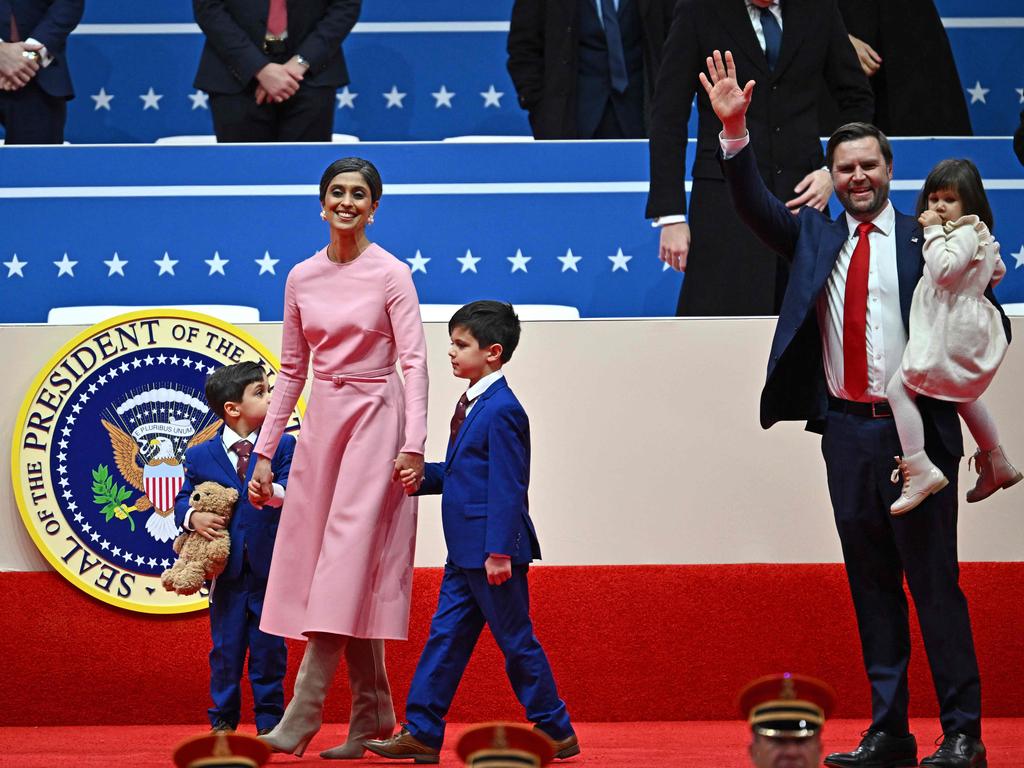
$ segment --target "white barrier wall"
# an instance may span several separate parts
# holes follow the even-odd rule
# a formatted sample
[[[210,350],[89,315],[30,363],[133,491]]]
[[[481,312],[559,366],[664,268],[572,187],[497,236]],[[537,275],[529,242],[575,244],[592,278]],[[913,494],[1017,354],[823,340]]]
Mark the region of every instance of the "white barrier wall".
[[[758,400],[775,320],[722,318],[525,322],[521,344],[505,373],[530,415],[532,436],[531,509],[548,565],[665,563],[840,562],[841,554],[834,530],[817,436],[804,432],[801,424],[780,424],[765,432],[758,425]],[[18,410],[34,376],[60,347],[84,329],[80,326],[0,326],[0,426],[8,447]],[[960,505],[960,557],[966,561],[1024,561],[1024,484],[975,505]],[[465,385],[452,377],[447,358],[447,329],[443,323],[426,323],[431,383],[427,459],[442,459],[453,407]],[[1019,465],[1024,464],[1024,423],[1019,414],[1024,362],[1018,343],[1011,350],[985,399],[999,423],[1003,443]],[[0,570],[49,570],[23,527],[12,490],[8,461],[0,467]],[[420,566],[442,565],[445,553],[436,497],[421,501],[416,563]],[[275,352],[281,346],[279,323],[239,325]],[[962,462],[960,486],[973,482]],[[1016,336],[1024,335],[1024,319],[1015,319]],[[966,450],[973,451],[973,442],[965,435]]]

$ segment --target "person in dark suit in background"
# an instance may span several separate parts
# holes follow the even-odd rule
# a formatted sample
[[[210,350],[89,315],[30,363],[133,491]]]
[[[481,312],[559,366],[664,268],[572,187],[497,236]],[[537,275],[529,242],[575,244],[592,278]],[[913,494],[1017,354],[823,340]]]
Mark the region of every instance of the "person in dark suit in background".
[[[1013,143],[1014,151],[1021,164],[1024,165],[1024,111],[1022,111],[1020,116],[1021,122],[1014,135]]]
[[[871,122],[889,136],[970,136],[972,131],[966,100],[947,35],[933,0],[839,0],[839,8],[863,70],[869,78],[875,97],[875,114]],[[836,125],[835,105],[828,100],[823,105],[823,123]]]
[[[350,82],[340,45],[357,22],[362,0],[268,0],[243,0],[193,0],[194,16],[206,38],[193,86],[209,93],[214,129],[218,142],[330,141],[333,131],[335,90]]]
[[[901,491],[889,480],[894,458],[902,450],[885,392],[887,384],[901,364],[908,333],[911,297],[924,269],[922,229],[916,220],[895,210],[888,198],[893,166],[891,145],[883,133],[868,123],[842,125],[829,139],[826,158],[844,214],[832,222],[823,214],[806,208],[795,215],[767,189],[758,170],[756,148],[744,119],[756,84],[750,80],[741,88],[731,54],[715,52],[702,83],[721,125],[720,157],[729,192],[741,219],[774,251],[791,261],[791,275],[774,336],[760,407],[763,428],[784,420],[806,420],[808,429],[822,434],[822,448],[831,500],[857,620],[865,668],[871,687],[872,721],[856,750],[827,755],[824,764],[833,768],[898,768],[917,765],[917,742],[909,730],[908,670],[911,644],[904,578],[913,597],[938,700],[943,740],[937,751],[920,762],[922,768],[985,768],[988,759],[981,738],[980,678],[966,599],[960,587],[957,548],[957,474],[964,447],[955,403],[919,397],[926,435],[926,451],[952,481],[907,514],[893,518],[889,508]],[[985,295],[998,307],[990,288]],[[1009,341],[1009,323],[1001,317]]]
[[[520,106],[527,111],[535,139],[611,139],[642,138],[648,135],[648,115],[674,0],[516,0],[513,8],[507,45],[508,55],[507,66],[517,92]]]
[[[676,311],[681,315],[770,315],[778,312],[786,283],[787,265],[758,242],[734,215],[716,158],[719,124],[697,79],[713,49],[733,49],[740,77],[758,81],[747,119],[760,163],[760,171],[771,191],[794,210],[806,204],[824,210],[831,193],[831,181],[823,166],[818,117],[818,99],[823,80],[840,105],[844,121],[871,119],[873,100],[869,84],[858,63],[834,0],[732,0],[679,0],[666,43],[653,108],[650,147],[650,188],[645,215],[661,227],[659,258],[686,274]],[[697,90],[698,134],[688,221],[684,185],[688,119]]]
[[[84,0],[0,0],[0,125],[5,126],[5,144],[63,144],[68,99],[74,96],[66,54],[67,37],[80,21],[84,8]]]

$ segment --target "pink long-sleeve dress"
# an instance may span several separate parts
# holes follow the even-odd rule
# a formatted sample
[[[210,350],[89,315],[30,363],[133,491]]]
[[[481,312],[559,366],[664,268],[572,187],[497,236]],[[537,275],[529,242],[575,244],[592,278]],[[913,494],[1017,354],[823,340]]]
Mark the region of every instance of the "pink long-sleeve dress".
[[[305,383],[312,355],[312,390],[292,464],[265,597],[260,629],[273,634],[300,639],[312,631],[366,638],[405,639],[407,635],[416,527],[416,500],[405,495],[401,484],[392,480],[393,462],[399,451],[423,453],[426,434],[427,382],[425,345],[418,300],[409,267],[373,243],[353,261],[341,264],[329,260],[325,248],[290,271],[285,290],[281,364],[268,413],[254,450],[261,455],[271,457]],[[395,369],[396,358],[401,364],[404,386]]]

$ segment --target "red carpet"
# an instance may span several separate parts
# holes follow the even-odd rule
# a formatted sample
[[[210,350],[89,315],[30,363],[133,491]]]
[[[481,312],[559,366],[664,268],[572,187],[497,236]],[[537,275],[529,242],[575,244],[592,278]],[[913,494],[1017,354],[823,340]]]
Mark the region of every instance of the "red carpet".
[[[693,722],[580,723],[577,728],[583,750],[581,756],[555,764],[571,768],[749,768],[746,752],[749,736],[745,724],[737,721]],[[158,726],[23,728],[0,728],[0,766],[7,768],[168,768],[175,744],[196,732],[195,726]],[[984,736],[991,768],[1018,768],[1024,764],[1024,719],[988,719]],[[271,766],[329,766],[316,753],[342,739],[341,728],[329,726],[313,740],[310,749],[302,759],[280,755],[272,757]],[[825,752],[850,748],[859,741],[863,721],[837,720],[827,725],[823,741]],[[914,720],[911,725],[918,737],[920,758],[931,753],[935,720]],[[449,730],[440,765],[461,766],[453,751],[455,742],[464,725],[452,725]],[[412,766],[410,761],[394,762],[374,757],[343,763],[354,766]]]
[[[767,672],[790,670],[821,676],[839,691],[838,717],[864,719],[869,713],[869,701],[850,598],[841,564],[588,567],[535,567],[530,576],[536,630],[551,660],[562,696],[576,722],[733,720],[735,694],[747,681]],[[0,619],[6,674],[0,726],[204,724],[207,704],[209,629],[205,614],[163,617],[131,613],[100,603],[71,587],[54,573],[0,573],[5,607]],[[961,581],[970,602],[983,683],[983,704],[986,717],[1023,717],[1024,601],[1020,600],[1024,563],[966,563]],[[500,655],[490,636],[484,636],[451,711],[453,721],[518,720],[523,716],[506,680]],[[436,603],[440,568],[416,571],[409,642],[388,642],[388,666],[399,712]],[[915,628],[911,671],[912,715],[931,718],[937,709],[922,644]],[[347,721],[347,693],[342,674],[328,701],[328,721]],[[293,645],[286,688],[289,695],[303,644]],[[253,722],[246,685],[242,723]]]

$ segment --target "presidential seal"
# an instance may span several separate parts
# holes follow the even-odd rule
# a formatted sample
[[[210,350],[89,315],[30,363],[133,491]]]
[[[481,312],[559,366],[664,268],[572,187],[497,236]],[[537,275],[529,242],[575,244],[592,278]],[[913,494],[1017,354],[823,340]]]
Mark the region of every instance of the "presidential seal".
[[[259,342],[227,323],[193,312],[157,309],[126,314],[93,326],[64,346],[35,378],[20,410],[13,437],[12,474],[18,506],[31,538],[55,569],[78,588],[103,601],[127,609],[151,613],[181,613],[207,607],[206,591],[184,597],[163,589],[159,575],[176,560],[171,543],[181,531],[174,518],[175,498],[186,477],[182,461],[186,448],[217,436],[222,422],[204,401],[205,376],[220,366],[247,360],[259,362],[273,387],[279,363]],[[299,429],[301,402],[286,429],[294,433]]]

